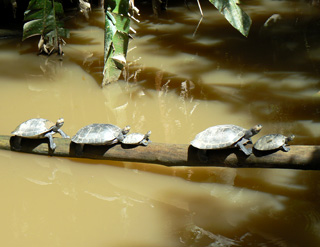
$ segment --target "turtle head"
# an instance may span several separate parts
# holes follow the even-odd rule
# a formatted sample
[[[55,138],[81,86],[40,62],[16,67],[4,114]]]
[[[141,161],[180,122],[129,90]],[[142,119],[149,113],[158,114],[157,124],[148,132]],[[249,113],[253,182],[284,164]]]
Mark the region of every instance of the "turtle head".
[[[149,138],[150,134],[151,136],[151,131],[149,131],[145,134],[145,138]]]
[[[129,126],[127,126],[122,129],[122,134],[125,135],[130,131],[131,127]]]
[[[251,137],[259,133],[262,128],[262,125],[259,124],[252,127],[252,128],[247,130],[244,136],[244,138],[250,140],[251,142]]]
[[[63,118],[59,118],[56,123],[56,127],[59,128],[61,128],[62,127],[64,123],[64,119]]]
[[[251,131],[253,136],[254,135],[255,135],[259,133],[263,126],[261,124],[257,124],[259,125],[254,125],[256,126],[252,127]]]
[[[290,135],[290,136],[286,138],[286,143],[290,142],[291,141],[295,138],[295,135]]]

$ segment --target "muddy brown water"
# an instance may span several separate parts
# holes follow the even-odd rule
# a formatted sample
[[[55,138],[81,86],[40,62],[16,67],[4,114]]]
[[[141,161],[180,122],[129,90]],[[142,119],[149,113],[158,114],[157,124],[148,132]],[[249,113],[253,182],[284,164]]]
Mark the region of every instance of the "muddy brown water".
[[[197,30],[200,16],[196,5],[190,1],[188,6],[171,6],[159,19],[153,18],[151,9],[141,6],[140,24],[134,24],[137,33],[131,42],[127,68],[121,81],[101,89],[103,58],[103,13],[93,10],[88,21],[79,15],[66,22],[71,31],[71,37],[64,48],[65,55],[62,61],[54,56],[48,58],[35,55],[37,39],[22,42],[13,38],[0,40],[0,106],[1,118],[0,133],[9,135],[19,123],[29,118],[40,117],[55,120],[62,116],[65,120],[63,130],[72,137],[79,128],[91,123],[112,123],[122,127],[129,124],[134,132],[145,132],[152,130],[151,141],[167,143],[189,143],[197,133],[212,125],[223,124],[236,124],[248,128],[259,123],[264,126],[259,136],[270,133],[296,134],[295,144],[320,145],[319,70],[319,9],[303,1],[252,1],[245,8],[254,21],[248,38],[241,37],[210,5],[203,5],[205,17]],[[320,193],[319,172],[273,169],[189,168],[171,168],[146,164],[97,161],[38,156],[0,150],[0,185],[1,246],[93,246],[279,246],[320,246]],[[281,18],[265,27],[264,23],[273,14],[279,14]]]

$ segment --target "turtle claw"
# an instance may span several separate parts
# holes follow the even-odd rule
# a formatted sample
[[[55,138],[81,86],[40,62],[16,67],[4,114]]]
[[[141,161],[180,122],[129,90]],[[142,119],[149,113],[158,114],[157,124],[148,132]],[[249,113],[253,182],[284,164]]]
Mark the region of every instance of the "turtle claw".
[[[51,145],[50,143],[50,148],[53,152],[56,148],[56,144],[54,143],[53,143]]]
[[[290,148],[284,145],[282,147],[283,151],[288,152],[290,151]]]

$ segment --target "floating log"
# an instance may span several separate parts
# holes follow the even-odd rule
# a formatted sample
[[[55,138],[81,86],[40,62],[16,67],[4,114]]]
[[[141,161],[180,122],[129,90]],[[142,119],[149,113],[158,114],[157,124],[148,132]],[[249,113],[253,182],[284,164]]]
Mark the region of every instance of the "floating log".
[[[125,146],[122,144],[117,144],[110,146],[97,146],[85,145],[81,157],[75,155],[75,148],[76,144],[70,141],[70,139],[54,138],[54,142],[58,145],[53,153],[49,154],[48,149],[48,143],[47,139],[22,139],[20,152],[44,155],[48,155],[72,158],[82,158],[131,162],[150,163],[168,166],[183,166],[206,167],[210,166],[219,167],[246,168],[281,168],[311,170],[320,170],[320,146],[294,145],[290,146],[291,149],[288,153],[281,150],[270,152],[258,152],[254,151],[253,155],[247,156],[241,151],[235,148],[219,150],[208,150],[208,161],[204,162],[199,160],[197,149],[187,144],[177,144],[151,143],[147,146]],[[13,137],[10,136],[0,135],[0,149],[9,150],[13,150]]]

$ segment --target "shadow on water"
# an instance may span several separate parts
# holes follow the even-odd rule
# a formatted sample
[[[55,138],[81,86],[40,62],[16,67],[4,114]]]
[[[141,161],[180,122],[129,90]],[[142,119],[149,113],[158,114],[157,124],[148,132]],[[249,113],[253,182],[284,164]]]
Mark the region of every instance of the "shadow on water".
[[[190,17],[190,12],[186,9],[169,9],[165,19],[161,19],[161,24],[155,27],[160,21],[149,15],[143,15],[143,11],[149,11],[143,8],[141,20],[149,19],[147,22],[143,21],[138,25],[136,37],[142,37],[148,35],[154,36],[148,42],[158,46],[159,50],[165,54],[171,56],[179,52],[196,54],[213,62],[217,62],[222,67],[234,71],[238,69],[245,72],[270,71],[278,71],[282,72],[287,71],[301,71],[314,73],[319,66],[319,61],[314,61],[308,57],[310,49],[319,47],[319,42],[320,36],[318,30],[320,20],[317,12],[310,16],[310,14],[297,13],[289,13],[281,14],[281,18],[276,24],[268,28],[264,27],[264,23],[271,15],[267,13],[252,15],[253,22],[248,39],[242,36],[225,21],[209,2],[205,7],[208,11],[194,38],[191,32],[196,22],[197,23],[195,19]],[[202,69],[194,68],[193,74],[199,73],[215,67],[210,63],[209,66]],[[211,42],[201,42],[205,39],[211,40]],[[172,27],[169,29],[165,28],[168,24]],[[210,18],[210,15],[217,18]]]
[[[267,29],[262,25],[271,14],[265,13],[252,15],[253,24],[248,38],[243,37],[224,20],[211,4],[204,4],[205,14],[209,18],[204,18],[195,36],[192,36],[199,16],[192,17],[197,10],[194,6],[189,11],[187,7],[171,8],[157,19],[153,16],[152,9],[139,5],[141,11],[140,24],[136,24],[136,38],[150,37],[141,49],[146,55],[163,57],[168,60],[182,53],[197,57],[199,64],[186,65],[182,64],[179,68],[180,74],[164,71],[159,68],[151,67],[134,63],[126,68],[124,79],[139,71],[134,78],[129,80],[129,83],[151,91],[160,91],[165,89],[175,93],[180,97],[182,88],[182,82],[186,82],[186,89],[188,99],[222,102],[229,107],[229,114],[249,111],[257,123],[264,123],[271,124],[277,122],[286,124],[287,133],[294,131],[298,135],[294,144],[320,144],[320,137],[315,137],[311,139],[306,136],[313,136],[312,132],[296,121],[309,121],[313,123],[318,123],[320,118],[319,106],[320,96],[310,97],[320,91],[319,72],[320,59],[311,51],[316,51],[319,47],[320,35],[318,31],[320,23],[320,19],[314,14],[288,13],[282,14],[282,18],[274,25]],[[72,35],[67,41],[68,45],[98,45],[97,40],[82,34],[78,35],[76,30],[89,26],[103,31],[103,11],[93,11],[89,19],[77,16],[68,20],[66,24],[71,30]],[[65,58],[77,64],[92,76],[100,86],[103,76],[103,53],[90,52],[86,54],[69,55]],[[216,74],[222,71],[229,73],[231,78],[239,78],[234,82],[226,83],[218,80]],[[34,53],[36,48],[25,44],[25,48],[21,50],[21,54]],[[34,66],[39,66],[39,61],[36,61]],[[139,97],[133,92],[131,97]],[[217,17],[213,22],[211,15]],[[35,39],[25,43],[34,43]],[[29,67],[34,65],[28,63]]]
[[[185,208],[171,207],[164,208],[168,214],[172,216],[174,222],[184,221],[184,226],[173,233],[173,237],[180,240],[182,246],[228,246],[256,246],[276,246],[312,246],[320,241],[320,237],[317,230],[320,217],[319,210],[320,206],[319,201],[314,199],[319,197],[317,178],[320,172],[294,171],[286,171],[267,169],[238,169],[233,188],[219,184],[202,184],[203,190],[196,193],[167,191],[167,201],[179,199],[185,203]],[[244,200],[247,196],[250,200]]]
[[[195,22],[189,16],[187,11],[180,11],[170,10],[170,15],[161,23],[164,28],[152,26],[159,23],[150,17],[148,22],[143,22],[137,29],[137,37],[152,36],[148,41],[151,46],[146,45],[146,51],[151,53],[156,49],[159,56],[173,56],[180,53],[195,54],[207,61],[206,65],[192,66],[186,66],[184,73],[191,75],[189,78],[183,78],[164,72],[160,87],[170,80],[170,89],[179,94],[181,87],[181,82],[186,80],[195,86],[189,91],[189,96],[194,99],[219,101],[225,103],[231,107],[231,112],[245,111],[249,106],[252,116],[259,122],[278,122],[291,123],[295,121],[310,121],[314,123],[319,122],[319,97],[314,95],[320,90],[319,75],[319,60],[314,58],[312,51],[316,51],[319,47],[320,36],[318,30],[320,20],[314,12],[312,16],[299,13],[283,14],[281,19],[276,25],[266,28],[263,24],[270,15],[266,14],[254,16],[250,34],[247,40],[230,27],[228,23],[220,21],[214,23],[203,21],[197,33],[195,38],[191,36],[190,25]],[[214,72],[212,74],[213,85],[201,79],[203,73],[207,73],[213,70],[219,71],[220,67],[237,77],[243,77],[244,84],[220,83],[216,81]],[[147,67],[142,69],[138,76],[138,80],[143,81],[143,86],[149,89],[159,88],[156,73],[159,69]],[[306,143],[305,135],[313,135],[303,127],[299,127],[302,136],[296,139],[295,144]],[[320,144],[320,138],[315,138],[308,144]],[[200,43],[203,39],[220,41],[211,43]],[[255,79],[246,79],[248,74],[257,74]],[[169,24],[178,28],[165,28]]]
[[[245,111],[249,107],[253,117],[259,122],[272,121],[290,122],[300,120],[319,121],[319,97],[301,97],[300,92],[320,91],[319,75],[318,71],[320,60],[313,59],[310,52],[319,48],[320,35],[318,31],[320,20],[315,16],[306,15],[284,14],[277,24],[264,31],[263,23],[270,15],[266,13],[253,15],[253,24],[248,38],[243,37],[222,18],[218,18],[213,23],[212,18],[204,19],[199,28],[194,38],[192,32],[196,22],[195,18],[190,17],[190,10],[186,8],[171,8],[158,19],[153,16],[152,9],[141,6],[141,24],[136,25],[137,38],[147,36],[151,37],[145,45],[146,53],[156,50],[159,56],[172,57],[181,53],[196,55],[207,62],[198,66],[182,66],[178,69],[188,76],[184,77],[173,73],[162,71],[158,68],[137,65],[127,68],[127,73],[131,74],[140,69],[135,81],[145,89],[159,90],[170,80],[169,89],[179,95],[181,91],[181,82],[188,81],[189,97],[194,99],[224,102],[231,107],[231,112]],[[100,86],[102,80],[103,52],[99,54],[93,53],[88,57],[74,56],[68,58],[93,76]],[[71,18],[67,23],[71,28],[77,30],[88,25],[103,30],[104,25],[101,11],[94,11],[88,21],[83,17]],[[202,80],[202,74],[218,71],[222,69],[235,77],[243,76],[244,84],[220,83],[214,78],[216,73],[212,73],[212,84]],[[83,44],[88,45],[97,45],[97,41],[84,35],[74,34],[66,41],[71,45]],[[297,79],[305,81],[297,86],[283,85],[283,81],[295,80],[295,75],[302,75]],[[211,4],[204,4],[204,8],[209,9],[207,16],[218,15]],[[34,45],[22,50],[22,55],[34,51]],[[247,79],[246,74],[257,74],[256,79]],[[298,138],[296,143],[302,143],[306,140]],[[312,144],[320,143],[319,139],[315,139]],[[206,39],[213,42],[201,42]],[[157,78],[160,71],[161,79]],[[170,30],[164,27],[170,25]],[[195,12],[195,8],[191,11]]]
[[[224,20],[219,18],[213,22],[210,18],[207,22],[205,17],[195,37],[192,37],[191,28],[195,23],[194,19],[190,18],[190,13],[186,10],[178,10],[170,9],[166,19],[161,19],[161,24],[165,26],[169,24],[177,27],[168,29],[159,27],[158,29],[154,27],[155,22],[153,18],[149,16],[149,22],[143,22],[138,26],[136,36],[141,37],[148,35],[154,36],[148,40],[153,46],[150,50],[154,48],[154,44],[158,46],[159,51],[165,55],[171,56],[180,52],[195,54],[212,62],[205,67],[200,68],[196,67],[191,72],[189,66],[187,69],[190,74],[200,74],[214,68],[216,63],[225,69],[233,71],[256,72],[277,71],[282,72],[286,71],[303,72],[309,72],[309,77],[318,76],[318,70],[315,74],[315,69],[319,67],[319,61],[311,60],[308,56],[310,47],[315,48],[319,47],[318,20],[314,17],[300,15],[298,16],[288,14],[282,17],[281,21],[276,25],[267,30],[262,30],[263,24],[270,15],[266,14],[259,15],[255,15],[253,19],[253,24],[248,38],[243,37]],[[201,42],[203,39],[211,40],[213,44]],[[214,11],[206,14],[218,15]],[[141,19],[147,19],[147,17],[142,15]],[[309,46],[305,46],[307,42]]]
[[[167,85],[171,91],[181,95],[181,82],[187,82],[188,97],[193,99],[222,102],[229,106],[230,114],[250,110],[252,116],[257,123],[271,124],[275,122],[280,122],[290,124],[296,121],[311,121],[318,124],[320,117],[319,107],[320,105],[320,97],[314,96],[305,97],[295,94],[299,91],[309,90],[308,84],[298,90],[288,88],[280,90],[275,89],[272,83],[249,82],[244,85],[230,84],[226,85],[222,84],[209,85],[204,83],[198,82],[175,76],[169,73],[162,72],[160,77],[157,69],[151,68],[145,68],[143,72],[139,74],[140,85],[148,89],[162,91]],[[294,126],[289,127],[287,135],[294,130],[297,135],[301,135],[295,140],[295,144],[308,144],[315,145],[320,143],[319,137],[308,141],[303,136],[313,136],[310,132],[301,125],[298,129]],[[198,84],[193,88],[192,84]]]

